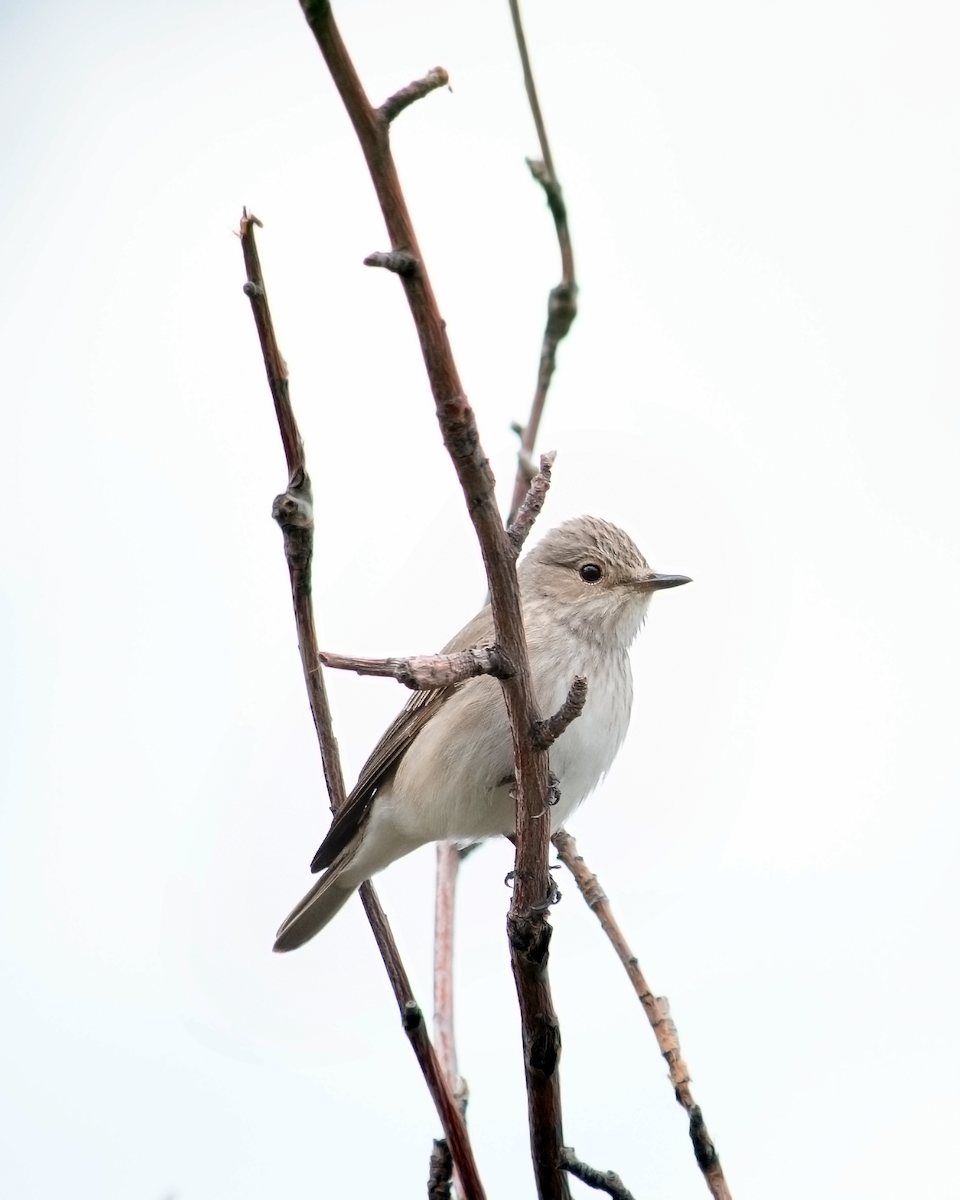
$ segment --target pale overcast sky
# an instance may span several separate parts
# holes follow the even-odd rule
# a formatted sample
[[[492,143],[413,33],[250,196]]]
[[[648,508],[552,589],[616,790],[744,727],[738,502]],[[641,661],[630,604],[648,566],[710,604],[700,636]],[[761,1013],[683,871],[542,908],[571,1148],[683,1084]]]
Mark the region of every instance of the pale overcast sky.
[[[0,644],[4,731],[0,763],[0,1193],[18,1200],[243,1200],[424,1195],[430,1140],[440,1132],[358,903],[296,955],[271,955],[272,933],[310,881],[308,865],[328,820],[271,502],[286,476],[233,233],[244,203],[264,220],[260,251],[317,494],[316,601],[323,645],[366,655],[436,650],[479,606],[484,588],[475,540],[441,439],[398,281],[360,265],[386,238],[355,140],[296,2],[139,4],[76,0],[4,6],[0,20],[5,398],[0,413]],[[657,597],[635,652],[637,697],[630,737],[612,773],[571,824],[657,991],[669,995],[694,1083],[737,1200],[946,1200],[956,1196],[958,816],[957,280],[960,179],[955,13],[944,3],[526,3],[527,28],[576,245],[582,312],[562,353],[540,443],[559,452],[544,526],[586,511],[621,523],[659,570],[693,575],[694,585]],[[522,159],[537,151],[505,3],[339,3],[342,31],[375,101],[440,63],[453,83],[404,114],[395,127],[396,157],[455,350],[504,497],[534,379],[547,291],[560,274],[550,219]],[[553,983],[562,1029],[565,1138],[587,1162],[618,1171],[637,1197],[694,1200],[706,1194],[654,1041],[620,967],[569,879],[554,914]],[[458,1037],[476,1152],[490,1198],[532,1196],[516,1006],[504,932],[510,847],[494,844],[465,864],[458,931]],[[377,881],[422,1004],[431,1009],[432,848],[394,866]],[[407,693],[388,680],[330,679],[337,730],[350,779]]]

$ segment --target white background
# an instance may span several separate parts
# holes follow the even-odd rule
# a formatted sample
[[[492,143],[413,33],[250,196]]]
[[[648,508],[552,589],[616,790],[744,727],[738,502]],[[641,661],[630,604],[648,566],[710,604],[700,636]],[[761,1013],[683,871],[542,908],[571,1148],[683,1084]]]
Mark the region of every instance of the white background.
[[[360,265],[386,238],[356,143],[296,3],[6,4],[1,27],[3,401],[0,434],[2,725],[0,1192],[18,1200],[242,1200],[423,1195],[435,1119],[358,904],[300,953],[272,956],[273,930],[310,881],[307,865],[328,821],[271,501],[286,481],[234,234],[243,203],[265,220],[260,252],[317,493],[316,598],[323,645],[365,654],[435,650],[474,612],[484,594],[478,552],[436,425],[414,334],[396,279]],[[956,1197],[957,469],[958,90],[953,15],[946,3],[530,3],[527,32],[571,217],[582,312],[564,348],[539,446],[560,451],[545,524],[587,511],[622,523],[659,570],[692,574],[695,584],[657,598],[635,654],[638,695],[630,737],[612,774],[572,824],[656,990],[669,995],[699,1098],[737,1199]],[[454,84],[402,115],[393,138],[402,178],[486,447],[506,498],[516,449],[509,425],[529,408],[547,290],[560,276],[551,221],[522,160],[536,149],[505,3],[340,3],[342,31],[375,101],[440,63]],[[637,1196],[669,1200],[706,1195],[651,1034],[606,941],[569,881],[556,912],[552,975],[562,1027],[565,1137],[589,1163],[617,1170]],[[491,845],[465,864],[458,935],[458,1033],[476,1150],[490,1198],[531,1196],[517,1017],[505,941],[507,846]],[[381,876],[380,889],[422,1003],[429,1012],[433,853],[428,847]],[[330,679],[337,728],[350,778],[406,694],[390,681]]]

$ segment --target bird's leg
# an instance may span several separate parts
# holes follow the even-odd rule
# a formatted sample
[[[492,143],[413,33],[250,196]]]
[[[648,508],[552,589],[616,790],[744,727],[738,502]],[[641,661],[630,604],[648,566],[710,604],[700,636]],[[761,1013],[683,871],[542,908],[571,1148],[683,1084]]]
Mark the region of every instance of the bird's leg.
[[[562,895],[552,874],[549,879],[550,889],[547,895],[542,902],[532,907],[532,912],[538,913],[548,911],[550,907],[556,904],[562,899]],[[549,869],[551,872],[559,869],[561,864],[553,864]]]
[[[548,814],[550,808],[558,804],[561,798],[559,778],[550,770],[548,779],[547,806],[535,817],[540,818]],[[542,902],[533,906],[532,912],[544,912],[561,900],[562,894],[552,876],[550,882],[550,890]],[[501,782],[512,782],[510,796],[516,801],[516,780],[514,775]],[[515,878],[515,871],[510,870],[504,878],[504,885],[509,887]],[[507,838],[516,846],[516,835],[507,834]],[[559,863],[550,867],[550,871],[559,870]]]

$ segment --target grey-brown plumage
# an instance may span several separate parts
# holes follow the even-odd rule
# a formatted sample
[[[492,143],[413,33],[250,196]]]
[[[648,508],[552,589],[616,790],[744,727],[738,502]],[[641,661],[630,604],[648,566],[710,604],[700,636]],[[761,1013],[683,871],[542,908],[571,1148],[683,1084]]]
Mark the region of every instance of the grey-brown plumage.
[[[510,729],[499,683],[487,675],[442,690],[416,692],[374,748],[343,808],[338,812],[311,865],[326,872],[281,925],[274,948],[280,952],[300,946],[327,923],[365,879],[417,847],[437,839],[475,839],[513,832],[515,816],[511,790],[513,767]],[[575,675],[586,677],[589,691],[582,715],[561,735],[551,750],[551,769],[559,781],[560,801],[550,812],[557,829],[607,772],[626,734],[632,699],[632,680],[628,651],[642,623],[652,591],[688,582],[687,577],[656,575],[626,533],[608,522],[585,515],[551,530],[518,565],[518,577],[533,680],[543,713],[559,708]],[[446,654],[494,641],[492,619],[488,605],[443,648]]]

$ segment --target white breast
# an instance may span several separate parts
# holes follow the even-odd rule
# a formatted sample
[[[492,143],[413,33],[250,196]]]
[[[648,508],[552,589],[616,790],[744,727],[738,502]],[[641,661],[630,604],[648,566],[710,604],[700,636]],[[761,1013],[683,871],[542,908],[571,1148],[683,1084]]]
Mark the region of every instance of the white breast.
[[[555,743],[550,753],[550,767],[560,784],[560,800],[553,811],[552,826],[557,829],[596,787],[611,766],[626,736],[632,703],[632,674],[627,653],[619,651],[606,655],[603,661],[594,658],[591,647],[584,650],[575,669],[568,672],[571,678],[544,686],[541,704],[545,716],[552,715],[562,704],[574,674],[582,674],[587,681],[587,700],[582,713]],[[535,663],[534,676],[539,674]]]
[[[513,769],[512,743],[500,684],[489,676],[469,681],[424,728],[404,756],[394,780],[387,784],[374,802],[374,827],[389,825],[395,837],[411,846],[436,839],[478,839],[514,831],[515,805],[511,793]],[[627,652],[615,650],[600,661],[594,646],[565,638],[560,646],[552,638],[549,645],[532,648],[531,665],[542,712],[549,717],[561,706],[576,673],[587,678],[588,692],[584,710],[550,749],[551,770],[559,781],[561,800],[551,811],[553,828],[558,828],[595,787],[611,765],[626,735],[632,699],[632,680]]]

